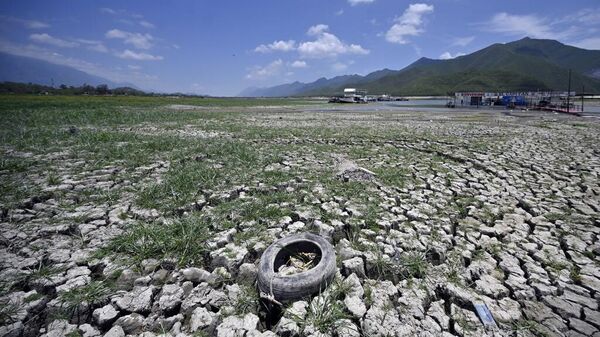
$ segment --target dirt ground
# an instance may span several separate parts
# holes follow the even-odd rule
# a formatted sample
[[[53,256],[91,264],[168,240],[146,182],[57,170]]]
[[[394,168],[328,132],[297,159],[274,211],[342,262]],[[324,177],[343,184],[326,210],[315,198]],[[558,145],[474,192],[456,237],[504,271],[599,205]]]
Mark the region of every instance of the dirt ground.
[[[237,104],[152,100],[51,100],[5,97],[0,100],[1,124],[0,209],[0,336],[458,336],[600,336],[600,119],[534,112],[470,110],[385,109],[373,104],[350,110],[312,102],[261,101]],[[279,238],[302,232],[316,232],[335,246],[339,269],[335,281],[319,294],[268,311],[256,289],[257,265],[265,248]],[[473,305],[486,303],[498,326],[486,331]]]

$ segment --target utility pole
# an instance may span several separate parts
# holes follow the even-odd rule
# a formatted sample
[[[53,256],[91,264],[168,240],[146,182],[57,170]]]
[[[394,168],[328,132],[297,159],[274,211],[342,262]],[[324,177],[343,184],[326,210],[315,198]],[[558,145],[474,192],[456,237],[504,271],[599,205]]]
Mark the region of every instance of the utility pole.
[[[571,69],[569,69],[568,87],[567,98],[567,113],[571,112],[570,111],[570,100],[571,82]]]
[[[584,110],[584,99],[585,91],[585,87],[583,84],[582,89],[581,104],[582,104],[581,107],[581,112],[585,111]]]

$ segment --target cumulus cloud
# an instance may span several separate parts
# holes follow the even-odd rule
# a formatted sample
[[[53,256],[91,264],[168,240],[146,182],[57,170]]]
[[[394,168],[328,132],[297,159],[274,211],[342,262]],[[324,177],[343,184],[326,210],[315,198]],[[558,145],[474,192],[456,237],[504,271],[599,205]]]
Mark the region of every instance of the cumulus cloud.
[[[369,4],[374,2],[376,0],[348,0],[348,2],[351,6],[355,6],[361,4]]]
[[[293,68],[305,68],[309,65],[304,61],[300,60],[297,60],[293,62],[289,65]]]
[[[307,32],[308,35],[313,36],[318,35],[328,30],[329,30],[329,26],[325,24],[316,24],[318,25],[311,26]]]
[[[275,75],[280,74],[284,64],[283,65],[283,60],[279,59],[274,61],[263,67],[258,66],[253,68],[246,76],[247,79],[255,80],[259,80],[274,76]]]
[[[128,49],[127,49],[122,52],[119,52],[115,54],[118,57],[124,59],[128,59],[142,61],[156,61],[163,60],[162,56],[147,54],[149,53],[139,52],[135,52]]]
[[[466,54],[461,52],[457,52],[457,53],[453,55],[449,52],[445,52],[439,56],[439,60],[440,59],[444,60],[453,59],[457,57],[466,55]]]
[[[281,40],[279,41],[275,41],[272,43],[267,45],[263,44],[262,44],[255,48],[254,52],[267,53],[273,51],[281,51],[285,52],[294,50],[296,47],[296,43],[294,40],[290,40],[286,41]]]
[[[386,40],[393,43],[404,44],[408,43],[407,36],[417,36],[424,32],[423,27],[423,16],[433,12],[435,6],[422,3],[418,3],[416,4],[411,4],[404,12],[401,16],[395,19],[395,24],[386,32]]]
[[[311,27],[308,31],[308,35],[317,36],[316,40],[307,42],[300,43],[297,49],[301,56],[305,58],[322,58],[335,57],[344,54],[350,54],[365,55],[370,53],[370,51],[357,44],[345,44],[336,36],[328,32],[328,26],[321,24]]]
[[[297,44],[294,40],[283,40],[275,41],[270,44],[261,44],[254,49],[255,52],[266,53],[276,51],[281,51],[285,52],[297,50],[301,58],[333,58],[339,55],[348,54],[352,54],[365,55],[370,53],[370,51],[357,44],[347,44],[343,42],[336,36],[328,31],[330,26],[323,24],[318,24],[308,28],[307,35],[311,36],[315,36],[315,40],[302,42]],[[294,63],[298,65],[302,63]]]
[[[53,37],[50,35],[46,33],[42,33],[40,34],[32,34],[28,37],[33,41],[38,43],[42,43],[64,48],[70,48],[75,47],[79,45],[78,43],[57,38]]]
[[[148,34],[135,33],[124,31],[117,29],[113,29],[106,32],[105,37],[111,39],[119,39],[123,40],[125,44],[129,44],[133,46],[138,49],[150,49],[153,45],[152,41],[154,39],[152,35]]]

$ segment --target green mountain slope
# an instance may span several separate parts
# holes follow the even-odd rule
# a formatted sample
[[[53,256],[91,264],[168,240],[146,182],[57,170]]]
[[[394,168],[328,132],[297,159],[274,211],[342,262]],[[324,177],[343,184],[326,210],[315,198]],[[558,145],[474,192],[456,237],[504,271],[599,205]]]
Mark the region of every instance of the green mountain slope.
[[[566,45],[554,40],[546,40],[525,38],[506,45],[515,53],[526,54],[543,58],[550,62],[565,68],[570,68],[582,74],[594,77],[600,80],[600,50],[587,50]]]
[[[600,92],[600,63],[600,51],[587,50],[565,45],[557,41],[527,38],[506,44],[495,44],[471,54],[448,60],[437,60],[422,58],[400,71],[385,70],[372,73],[364,77],[355,75],[335,78],[331,80],[321,80],[301,86],[297,86],[294,95],[331,95],[340,94],[344,87],[357,87],[366,89],[372,94],[413,95],[444,95],[448,92],[473,90],[492,91],[566,90],[568,85],[568,69],[572,69],[572,90],[580,91],[584,85],[587,92]],[[262,89],[262,95],[267,96],[272,92],[267,89]]]

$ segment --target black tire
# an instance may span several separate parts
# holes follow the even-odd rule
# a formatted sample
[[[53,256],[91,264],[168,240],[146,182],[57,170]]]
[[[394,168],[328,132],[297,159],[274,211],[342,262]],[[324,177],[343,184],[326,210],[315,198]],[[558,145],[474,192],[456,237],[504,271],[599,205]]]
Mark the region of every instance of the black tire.
[[[283,238],[270,245],[264,252],[260,261],[258,273],[258,284],[260,291],[275,298],[278,302],[287,302],[299,299],[322,291],[330,284],[336,273],[336,259],[334,247],[327,240],[320,236],[309,233],[303,233]],[[280,275],[275,272],[276,264],[281,265],[281,261],[287,255],[298,250],[305,251],[315,251],[320,254],[320,259],[316,266],[304,272],[291,275]]]

